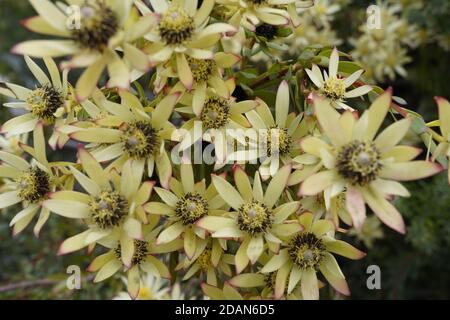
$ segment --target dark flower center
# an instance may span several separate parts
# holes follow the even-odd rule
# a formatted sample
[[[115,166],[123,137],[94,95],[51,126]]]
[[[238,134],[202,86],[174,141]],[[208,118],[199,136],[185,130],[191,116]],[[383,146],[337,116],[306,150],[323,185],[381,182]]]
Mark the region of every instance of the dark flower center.
[[[211,258],[211,248],[205,248],[203,252],[199,255],[196,261],[202,270],[206,272],[212,265]]]
[[[214,97],[210,97],[206,100],[203,108],[200,117],[205,128],[210,129],[219,129],[224,127],[229,121],[230,113],[229,101],[221,97],[215,96]]]
[[[351,142],[347,145],[342,147],[338,154],[336,166],[340,175],[350,182],[353,185],[365,185],[376,179],[382,166],[380,163],[380,153],[373,142],[363,142],[356,140]]]
[[[51,191],[50,182],[50,175],[38,167],[34,167],[24,171],[20,177],[16,181],[18,188],[18,195],[23,201],[27,201],[31,203],[37,203],[42,200],[45,199],[47,194]]]
[[[216,65],[214,60],[201,60],[188,57],[187,60],[188,62],[193,75],[194,80],[198,83],[202,83],[208,81]]]
[[[116,191],[111,191],[107,190],[109,191],[104,191],[95,197],[92,198],[89,204],[90,206],[91,215],[96,224],[102,229],[107,229],[113,227],[118,226],[128,212],[128,208],[129,208],[127,200]]]
[[[251,235],[257,235],[264,232],[272,226],[273,222],[273,214],[265,204],[255,200],[244,204],[239,208],[238,213],[238,223],[239,229],[246,232]]]
[[[141,121],[132,124],[128,126],[124,133],[122,137],[122,141],[124,144],[124,151],[131,157],[138,159],[145,159],[157,153],[159,149],[160,145],[160,138],[157,130],[152,127],[150,123]]]
[[[335,100],[341,100],[345,98],[346,89],[344,79],[340,79],[335,77],[329,77],[324,83],[323,91],[324,91],[325,96],[334,101]]]
[[[317,238],[313,233],[306,232],[302,232],[297,234],[289,241],[288,248],[288,252],[291,259],[293,263],[294,263],[303,270],[307,269],[312,268],[316,269],[319,265],[324,255],[325,250],[325,246],[322,240]]]
[[[31,93],[27,99],[27,103],[30,107],[33,114],[37,117],[49,123],[53,123],[55,121],[55,117],[54,113],[58,110],[57,109],[64,106],[64,99],[61,92],[51,85],[47,84],[43,86],[35,89]]]
[[[256,27],[256,35],[266,38],[267,40],[271,40],[274,39],[277,33],[277,29],[275,26],[267,24],[264,23]]]
[[[209,208],[208,202],[198,193],[188,193],[179,200],[175,209],[175,213],[184,225],[189,225],[194,223],[204,216],[207,215]]]
[[[80,28],[75,28],[71,31],[73,39],[83,48],[91,49],[99,51],[103,51],[108,45],[109,41],[117,32],[119,28],[119,22],[115,12],[102,1],[98,0],[91,1],[87,1],[81,8],[81,13]]]
[[[172,8],[167,11],[162,17],[159,23],[159,34],[163,41],[170,45],[179,45],[188,40],[190,40],[194,32],[195,28],[194,20],[190,17],[184,9],[180,8]]]

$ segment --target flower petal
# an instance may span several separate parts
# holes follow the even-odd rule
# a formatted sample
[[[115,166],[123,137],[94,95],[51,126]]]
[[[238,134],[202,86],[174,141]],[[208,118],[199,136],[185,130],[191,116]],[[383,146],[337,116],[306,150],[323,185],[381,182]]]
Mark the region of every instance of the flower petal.
[[[439,116],[441,132],[446,139],[450,139],[450,105],[449,101],[441,97],[436,97],[436,101],[438,105]]]
[[[367,112],[368,112],[369,121],[368,121],[367,125],[365,137],[368,140],[372,140],[375,136],[384,120],[390,107],[392,99],[392,90],[388,89],[374,101]]]
[[[18,169],[23,171],[27,170],[30,166],[27,161],[26,161],[20,157],[10,153],[3,151],[0,150],[0,160],[1,160],[10,165]]]
[[[292,166],[289,164],[280,169],[276,174],[271,180],[268,186],[264,196],[264,201],[266,205],[271,209],[279,199],[284,190],[286,186],[291,172]]]
[[[354,98],[358,97],[363,96],[372,91],[372,86],[368,85],[363,85],[345,93],[345,98]]]
[[[317,275],[315,270],[311,268],[302,271],[301,282],[301,289],[302,295],[305,300],[318,300],[319,298],[319,292]]]
[[[58,255],[62,255],[73,252],[85,247],[86,245],[85,241],[87,237],[91,232],[91,230],[87,230],[75,236],[74,236],[67,239],[61,244],[58,251]]]
[[[12,52],[16,54],[27,55],[34,57],[42,58],[47,57],[57,57],[69,55],[74,53],[79,50],[78,46],[73,41],[69,40],[31,40],[20,43],[13,47]]]
[[[141,283],[139,272],[139,266],[136,265],[131,268],[128,272],[127,283],[127,289],[130,296],[134,301],[137,297],[139,293],[140,287],[140,281]]]
[[[327,241],[325,242],[326,248],[326,250],[337,254],[353,260],[358,260],[364,257],[365,257],[366,254],[347,243],[343,241],[339,240],[331,239],[333,240]]]
[[[93,92],[94,91],[103,71],[105,69],[107,61],[105,58],[101,58],[95,62],[88,67],[83,73],[78,80],[76,86],[76,92],[78,101],[83,101],[90,97]]]
[[[279,127],[282,128],[286,127],[286,122],[289,110],[289,86],[286,80],[283,80],[280,85],[277,92],[276,99],[275,109],[276,115],[276,122]]]
[[[382,152],[388,150],[397,145],[404,137],[407,133],[412,123],[410,119],[406,118],[396,122],[388,127],[382,132],[378,135],[374,142],[378,148]]]
[[[394,230],[402,234],[406,233],[405,232],[405,226],[404,221],[401,215],[393,205],[386,200],[384,198],[382,195],[376,194],[367,189],[363,191],[364,198],[369,207],[371,208],[381,221]]]
[[[245,273],[237,275],[236,276],[229,280],[229,283],[234,286],[244,288],[251,288],[255,287],[264,286],[265,284],[265,276],[262,274],[248,273]]]
[[[362,192],[357,188],[352,186],[348,186],[346,193],[346,207],[352,219],[354,227],[358,230],[362,230],[361,229],[366,218],[366,208]]]
[[[264,243],[263,238],[260,234],[259,236],[253,237],[251,239],[247,248],[247,255],[252,265],[256,263],[257,259],[258,260],[262,253],[264,248]]]
[[[90,209],[88,204],[82,202],[66,200],[51,199],[43,201],[43,206],[53,212],[64,217],[75,219],[82,219],[86,218],[90,216]]]
[[[289,257],[287,249],[283,249],[282,251],[281,249],[278,255],[273,255],[271,259],[267,262],[261,270],[262,273],[269,273],[275,271],[279,269],[288,261]]]
[[[337,181],[339,177],[336,171],[323,171],[308,177],[302,184],[299,190],[299,195],[316,195],[323,191]]]
[[[20,197],[19,199],[18,192],[16,191],[12,191],[1,194],[0,195],[0,209],[2,209],[18,203],[22,201]]]
[[[190,68],[185,55],[183,54],[185,53],[177,53],[176,56],[177,69],[179,78],[187,90],[191,90],[193,86],[194,81],[191,69]]]
[[[250,238],[246,238],[243,242],[239,247],[235,255],[235,259],[236,273],[239,274],[246,268],[249,262],[249,259],[247,254],[247,250],[250,240]]]
[[[110,277],[116,273],[122,266],[122,263],[120,262],[116,259],[112,259],[103,266],[96,275],[96,276],[93,281],[95,283],[100,282]]]
[[[334,145],[338,147],[344,145],[346,142],[346,136],[344,131],[341,127],[339,123],[339,113],[332,107],[328,101],[323,98],[319,96],[315,95],[313,99],[316,116],[322,129],[326,135]]]
[[[229,218],[214,216],[206,216],[199,220],[195,225],[211,232],[214,232],[219,230],[223,228],[229,228],[235,226],[236,224],[235,220]]]
[[[213,183],[219,194],[223,199],[229,205],[236,210],[237,210],[244,204],[244,200],[243,199],[239,193],[231,184],[221,177],[219,176],[213,175],[212,178]]]
[[[325,254],[324,258],[319,266],[321,272],[328,282],[339,292],[344,295],[350,295],[350,291],[347,283],[334,257],[330,254]]]
[[[380,172],[380,177],[387,179],[401,181],[409,181],[421,179],[434,175],[442,171],[443,169],[441,165],[427,161],[411,161],[409,162],[404,162],[388,163],[384,164]]]
[[[178,238],[185,229],[183,223],[179,221],[171,225],[161,232],[157,239],[157,245],[162,244],[168,243]]]

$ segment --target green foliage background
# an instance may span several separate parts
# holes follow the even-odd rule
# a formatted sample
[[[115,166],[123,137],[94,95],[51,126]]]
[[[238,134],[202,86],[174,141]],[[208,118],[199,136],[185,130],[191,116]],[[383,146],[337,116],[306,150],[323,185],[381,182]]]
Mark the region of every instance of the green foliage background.
[[[450,197],[446,174],[442,173],[434,178],[407,185],[413,196],[408,199],[398,199],[396,204],[405,218],[408,228],[406,238],[384,228],[385,238],[377,241],[372,249],[365,248],[362,243],[357,244],[368,252],[368,256],[360,261],[349,261],[343,258],[339,261],[348,280],[352,293],[352,299],[450,299]],[[81,227],[54,216],[44,228],[40,239],[36,239],[29,230],[14,238],[8,226],[12,214],[11,210],[0,215],[0,299],[111,299],[123,286],[120,278],[93,286],[88,275],[83,273],[82,290],[68,291],[65,286],[66,268],[74,263],[85,270],[91,257],[82,252],[64,257],[55,256],[61,240],[74,233]],[[405,98],[412,108],[424,115],[426,120],[436,119],[437,115],[433,96],[438,95],[450,98],[449,74],[450,68],[450,54],[433,43],[412,51],[413,62],[407,66],[408,77],[389,84],[379,84],[383,87],[393,85],[396,95]],[[0,75],[12,82],[32,85],[32,80],[22,59],[9,54],[9,49],[17,42],[34,37],[18,24],[19,20],[34,15],[27,1],[0,0]],[[428,0],[425,10],[410,12],[409,20],[442,33],[450,34],[450,3],[446,0]],[[349,29],[348,22],[353,21],[357,11],[365,8],[373,1],[357,1],[357,5],[342,11],[336,19],[335,26],[343,39],[357,28],[357,21]],[[372,264],[379,265],[382,273],[381,290],[368,290],[366,286],[366,268]],[[8,117],[5,108],[0,108],[0,123]],[[344,51],[350,48],[340,47]]]

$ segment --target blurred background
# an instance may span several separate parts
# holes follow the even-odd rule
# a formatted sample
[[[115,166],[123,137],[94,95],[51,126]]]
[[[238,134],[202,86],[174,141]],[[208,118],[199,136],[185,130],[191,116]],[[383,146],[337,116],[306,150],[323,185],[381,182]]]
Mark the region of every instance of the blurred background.
[[[316,0],[316,6],[303,14],[303,24],[287,39],[290,48],[286,54],[293,56],[300,55],[303,49],[311,45],[338,46],[340,50],[351,54],[353,58],[365,68],[368,81],[384,88],[393,86],[395,95],[405,99],[409,108],[419,112],[428,121],[437,119],[437,110],[433,97],[437,95],[450,99],[450,0],[389,0],[385,1],[351,0]],[[351,299],[450,299],[450,195],[446,172],[429,179],[406,185],[413,195],[410,199],[396,199],[396,205],[405,218],[407,226],[407,236],[401,236],[380,225],[377,219],[368,219],[361,233],[352,231],[348,234],[349,240],[368,253],[366,258],[357,262],[338,258],[352,291]],[[67,291],[65,284],[66,268],[74,264],[86,269],[91,257],[82,252],[58,258],[55,254],[61,241],[79,231],[79,227],[54,215],[41,233],[41,238],[36,239],[29,230],[14,238],[8,225],[13,213],[7,210],[0,214],[0,299],[110,299],[125,287],[120,277],[93,286],[88,275],[83,275],[82,290]],[[19,21],[35,14],[27,1],[0,0],[0,80],[33,87],[33,79],[22,58],[9,53],[10,48],[19,41],[38,38],[19,25]],[[370,4],[378,4],[382,14],[382,30],[368,30],[366,26],[366,10]],[[373,263],[381,268],[381,290],[368,290],[366,284],[367,275],[366,270]],[[10,117],[6,108],[0,107],[0,124]],[[0,137],[0,148],[9,148],[9,143]],[[324,293],[324,297],[340,298],[330,291]],[[423,147],[417,139],[411,137],[411,143],[416,143]],[[52,158],[62,158],[61,154],[55,153]],[[0,103],[5,102],[1,96]]]

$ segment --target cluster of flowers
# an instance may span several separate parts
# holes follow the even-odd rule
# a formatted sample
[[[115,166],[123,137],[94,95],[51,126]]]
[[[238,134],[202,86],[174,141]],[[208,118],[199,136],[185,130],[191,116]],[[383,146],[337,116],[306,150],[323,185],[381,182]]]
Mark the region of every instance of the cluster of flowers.
[[[288,38],[287,40],[290,44],[289,55],[297,55],[307,47],[313,45],[319,45],[328,46],[332,45],[336,46],[341,45],[343,41],[338,36],[332,25],[336,14],[340,11],[348,4],[349,0],[334,1],[326,0],[317,0],[313,8],[306,9],[302,16],[302,24],[295,29],[293,35]]]
[[[417,24],[409,18],[416,11],[425,10],[426,1],[420,0],[380,0],[373,3],[377,6],[377,12],[368,10],[370,15],[379,15],[381,28],[368,27],[367,21],[368,17],[364,7],[351,7],[352,0],[331,1],[327,0],[316,0],[314,8],[305,10],[302,19],[303,23],[295,29],[293,34],[286,39],[290,46],[288,52],[291,56],[300,54],[307,47],[313,45],[339,45],[346,43],[352,47],[351,53],[353,58],[365,69],[365,79],[375,82],[393,81],[397,76],[406,77],[407,73],[404,66],[411,62],[410,50],[431,42],[437,42],[443,49],[448,51],[450,41],[448,35],[430,28],[425,28],[423,24]],[[344,9],[350,11],[347,16],[351,16],[359,25],[356,32],[345,30],[352,34],[348,41],[342,38],[333,25],[336,19],[337,14],[342,13]],[[342,23],[342,16],[337,23]],[[440,8],[445,12],[446,8]],[[353,2],[358,5],[357,1]]]
[[[349,288],[333,254],[355,259],[364,258],[364,253],[339,238],[346,224],[360,229],[366,217],[366,203],[383,223],[401,233],[405,232],[404,220],[389,200],[394,196],[409,196],[408,191],[398,182],[425,178],[444,170],[437,162],[414,160],[421,152],[417,148],[398,144],[418,118],[392,103],[392,90],[376,90],[360,81],[363,70],[348,73],[341,70],[337,48],[322,52],[321,61],[327,61],[328,70],[311,62],[307,68],[294,62],[279,65],[277,77],[262,76],[254,82],[272,81],[274,99],[242,98],[242,87],[235,77],[248,61],[244,53],[238,55],[226,51],[222,41],[241,30],[245,31],[247,47],[253,45],[256,30],[262,26],[268,31],[275,26],[294,28],[302,22],[298,14],[314,1],[284,0],[150,0],[150,5],[138,0],[69,0],[55,4],[48,0],[29,0],[39,15],[25,21],[24,25],[34,32],[64,38],[60,40],[35,40],[17,44],[12,52],[25,55],[25,61],[39,83],[32,89],[9,83],[0,83],[0,93],[14,99],[4,107],[24,110],[23,114],[4,123],[0,131],[11,139],[28,133],[32,135],[32,146],[18,142],[22,155],[0,150],[0,175],[4,180],[0,196],[0,209],[19,204],[22,209],[10,220],[14,235],[20,233],[37,217],[34,229],[36,237],[53,213],[83,224],[86,230],[67,239],[59,247],[59,254],[66,254],[86,248],[104,252],[91,262],[87,271],[96,272],[94,282],[102,281],[119,272],[126,272],[128,292],[132,299],[139,297],[142,278],[147,274],[168,279],[183,271],[183,279],[201,278],[204,295],[216,299],[268,298],[317,299],[324,284],[316,275],[319,271],[327,282],[341,294],[349,295]],[[174,164],[169,155],[174,143],[183,142],[183,133],[192,130],[196,121],[211,133],[198,138],[208,145],[221,145],[224,129],[277,129],[276,144],[266,135],[267,159],[255,167],[237,160],[230,166],[217,165],[212,168],[194,165],[186,158],[179,164]],[[441,120],[432,124],[441,126],[441,135],[429,129],[440,143],[434,153],[435,159],[450,155],[450,104],[439,97]],[[77,162],[48,161],[46,145],[60,150],[71,141],[78,141]],[[347,103],[348,98],[365,97],[373,96],[371,107],[360,115]],[[134,90],[131,83],[149,73],[153,74],[150,83],[154,95],[150,100],[138,84]],[[404,115],[404,119],[395,122],[379,133],[388,112]],[[301,111],[293,111],[292,102],[298,105],[296,90],[309,93]],[[75,68],[84,68],[75,86],[68,83],[68,72]],[[62,76],[53,57],[71,56],[60,65]],[[48,72],[43,71],[31,57],[42,58]],[[108,74],[106,87],[97,88],[106,70]],[[175,257],[176,267],[169,268],[168,257]],[[216,151],[217,163],[228,156]],[[67,26],[78,18],[78,28]],[[237,144],[250,143],[244,136]],[[47,141],[44,134],[47,129],[51,135]],[[214,170],[212,175],[205,175],[206,169]]]
[[[402,15],[406,5],[403,5],[397,1],[386,2],[378,1],[377,4],[379,9],[381,28],[377,29],[370,29],[365,22],[360,28],[360,35],[356,38],[350,39],[350,43],[354,48],[351,53],[354,58],[366,68],[367,72],[367,77],[380,82],[388,79],[392,81],[399,75],[406,78],[407,74],[404,66],[412,61],[409,55],[410,49],[416,48],[423,43],[424,36],[419,27],[411,23]]]

